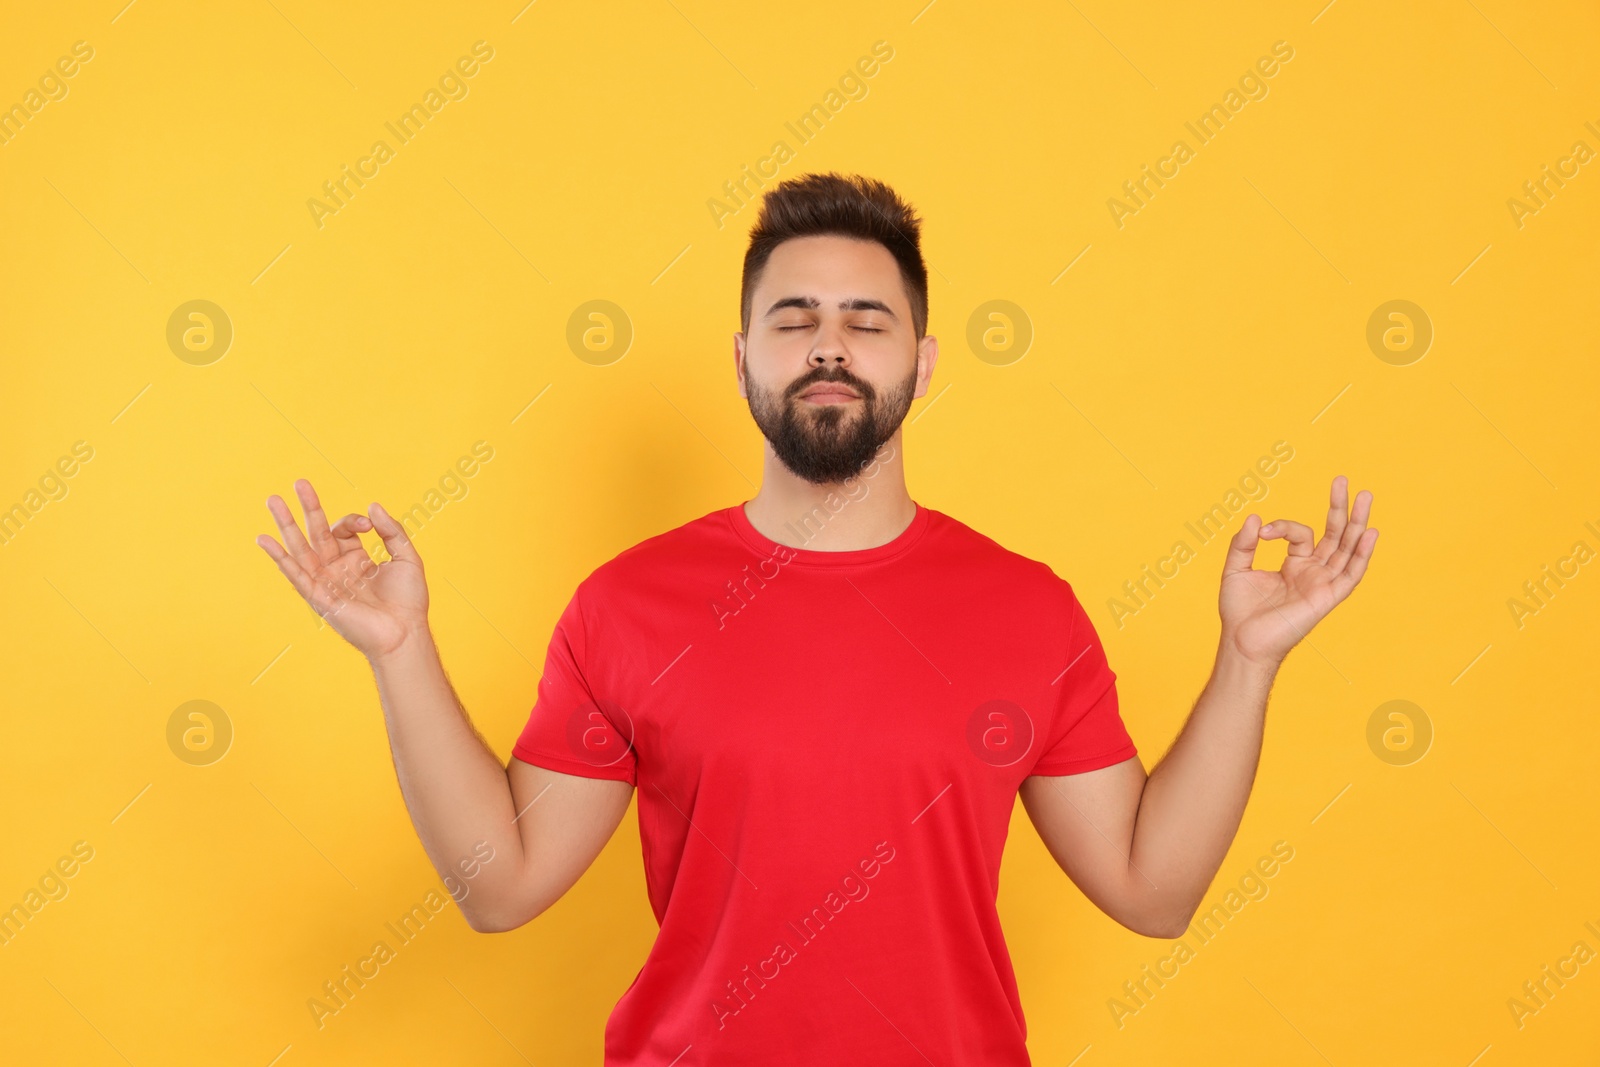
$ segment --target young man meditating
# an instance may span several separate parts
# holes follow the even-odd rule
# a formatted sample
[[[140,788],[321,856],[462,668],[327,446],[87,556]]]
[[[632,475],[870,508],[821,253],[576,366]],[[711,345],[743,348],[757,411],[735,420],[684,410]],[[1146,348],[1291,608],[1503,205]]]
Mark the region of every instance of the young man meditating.
[[[372,663],[403,795],[427,854],[442,874],[486,840],[494,851],[459,906],[475,930],[507,931],[537,918],[579,879],[617,827],[636,789],[647,891],[660,934],[605,1028],[607,1066],[853,1064],[1026,1065],[1025,1023],[995,904],[1003,845],[1018,794],[1049,851],[1083,893],[1112,919],[1148,937],[1177,937],[1187,926],[1234,838],[1255,776],[1269,690],[1284,656],[1361,580],[1376,542],[1366,490],[1349,506],[1345,478],[1334,478],[1323,537],[1299,522],[1249,515],[1229,545],[1220,583],[1220,639],[1212,674],[1176,741],[1148,776],[1120,717],[1114,675],[1092,623],[1066,580],[907,494],[901,424],[913,399],[925,395],[937,362],[916,213],[882,182],[831,174],[797,177],[768,191],[746,255],[732,370],[767,443],[760,491],[625,550],[580,581],[552,636],[535,704],[506,766],[474,730],[447,680],[428,627],[423,563],[401,527],[378,503],[329,525],[311,485],[297,481],[309,542],[281,497],[267,501],[284,540],[257,539],[303,596]],[[1281,571],[1251,569],[1259,540],[1288,540]],[[375,566],[358,539],[375,529],[392,559]]]

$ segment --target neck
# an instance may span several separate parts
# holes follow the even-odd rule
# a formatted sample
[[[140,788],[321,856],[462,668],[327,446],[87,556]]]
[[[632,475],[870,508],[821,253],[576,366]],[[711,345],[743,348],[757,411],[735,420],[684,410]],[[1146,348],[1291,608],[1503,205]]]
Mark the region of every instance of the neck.
[[[901,432],[899,428],[857,474],[840,482],[818,485],[797,477],[783,465],[768,442],[766,446],[761,489],[744,507],[747,518],[762,535],[784,546],[819,551],[849,551],[881,546],[905,531],[915,516],[916,507],[905,486]]]

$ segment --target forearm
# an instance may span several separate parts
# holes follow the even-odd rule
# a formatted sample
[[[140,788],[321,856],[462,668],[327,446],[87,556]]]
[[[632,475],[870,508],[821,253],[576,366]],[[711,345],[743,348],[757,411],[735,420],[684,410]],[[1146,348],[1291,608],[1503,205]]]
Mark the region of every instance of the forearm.
[[[469,917],[501,909],[518,888],[525,857],[506,769],[472,726],[447,677],[431,635],[424,629],[405,641],[399,650],[371,662],[384,712],[395,767],[404,802],[426,852],[438,872],[465,886],[465,896],[455,892],[462,911]],[[469,882],[460,863],[483,858],[484,842],[493,849],[492,861],[473,867]]]
[[[1129,853],[1136,879],[1154,898],[1152,909],[1173,925],[1188,924],[1235,837],[1253,784],[1261,750],[1267,701],[1277,671],[1243,659],[1225,639],[1219,648],[1212,675],[1173,746],[1147,778],[1139,806]]]

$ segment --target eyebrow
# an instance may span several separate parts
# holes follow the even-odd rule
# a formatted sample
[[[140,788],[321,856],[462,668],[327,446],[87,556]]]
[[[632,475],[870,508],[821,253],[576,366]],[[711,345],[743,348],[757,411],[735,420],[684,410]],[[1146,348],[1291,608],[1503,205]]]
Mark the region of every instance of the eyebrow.
[[[853,298],[839,301],[838,308],[842,311],[876,311],[881,312],[898,322],[898,317],[889,306],[880,301],[866,298]],[[814,297],[791,296],[776,301],[763,316],[765,318],[784,308],[794,307],[806,309],[815,309],[821,306],[821,302]]]

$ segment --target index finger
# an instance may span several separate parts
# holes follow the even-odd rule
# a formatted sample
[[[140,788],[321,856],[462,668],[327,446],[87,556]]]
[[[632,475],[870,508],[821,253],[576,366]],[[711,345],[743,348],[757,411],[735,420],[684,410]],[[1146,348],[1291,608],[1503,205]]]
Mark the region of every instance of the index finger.
[[[1261,532],[1262,539],[1285,538],[1288,542],[1288,556],[1312,556],[1314,535],[1310,527],[1292,520],[1279,519],[1265,525]]]

